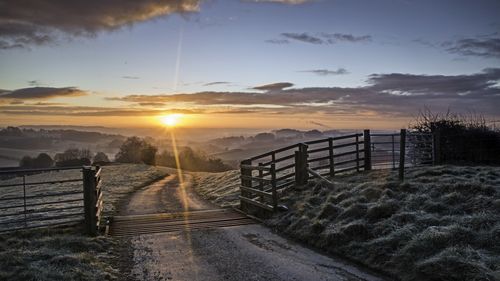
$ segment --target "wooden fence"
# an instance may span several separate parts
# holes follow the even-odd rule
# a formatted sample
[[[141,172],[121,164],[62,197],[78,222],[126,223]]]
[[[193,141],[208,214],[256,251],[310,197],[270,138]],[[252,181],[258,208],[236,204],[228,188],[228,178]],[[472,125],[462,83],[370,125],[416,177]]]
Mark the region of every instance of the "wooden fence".
[[[292,145],[265,153],[242,161],[240,167],[241,171],[240,204],[241,209],[247,213],[258,212],[262,209],[268,211],[276,211],[279,207],[279,200],[285,190],[294,184],[303,185],[307,183],[310,175],[325,180],[341,173],[352,172],[358,172],[375,168],[399,168],[399,177],[403,181],[405,166],[414,166],[433,163],[433,149],[432,135],[417,134],[403,130],[397,134],[371,134],[369,129],[359,133],[304,142]]]
[[[242,161],[240,166],[241,172],[241,193],[240,197],[242,210],[248,212],[254,207],[274,212],[279,207],[278,203],[282,193],[289,187],[295,184],[307,184],[310,175],[322,177],[327,176],[332,177],[337,174],[352,171],[371,170],[370,131],[365,130],[363,134],[359,133],[311,141],[292,145],[265,153]]]
[[[103,207],[103,194],[101,188],[101,167],[61,167],[59,168],[33,169],[0,171],[0,232],[12,231],[62,225],[85,224],[85,232],[95,236],[98,232],[100,218]]]

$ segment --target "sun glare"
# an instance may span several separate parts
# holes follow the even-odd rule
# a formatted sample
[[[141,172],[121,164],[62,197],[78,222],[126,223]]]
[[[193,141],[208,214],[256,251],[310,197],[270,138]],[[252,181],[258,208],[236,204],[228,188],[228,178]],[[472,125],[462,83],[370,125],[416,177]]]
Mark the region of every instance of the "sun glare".
[[[180,114],[169,114],[160,117],[160,121],[165,125],[169,127],[174,127],[179,125],[182,115]]]

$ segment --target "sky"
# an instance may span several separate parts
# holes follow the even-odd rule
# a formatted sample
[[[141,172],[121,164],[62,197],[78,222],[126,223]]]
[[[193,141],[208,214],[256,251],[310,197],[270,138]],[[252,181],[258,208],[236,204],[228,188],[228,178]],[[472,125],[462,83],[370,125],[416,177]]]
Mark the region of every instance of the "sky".
[[[459,0],[216,0],[121,0],[74,0],[0,0],[0,126],[37,124],[135,127],[159,125],[161,115],[182,114],[181,126],[209,128],[304,128],[327,129],[357,128],[392,129],[404,127],[423,110],[438,112],[450,111],[463,114],[480,114],[492,120],[500,119],[500,2],[496,0],[463,1]]]

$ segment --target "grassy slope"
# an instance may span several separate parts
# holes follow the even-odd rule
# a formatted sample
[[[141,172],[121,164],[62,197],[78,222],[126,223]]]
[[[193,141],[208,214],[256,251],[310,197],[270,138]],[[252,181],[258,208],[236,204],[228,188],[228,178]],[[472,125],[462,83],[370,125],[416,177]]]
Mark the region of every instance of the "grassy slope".
[[[239,198],[238,200],[240,181],[240,174],[239,170],[235,170],[218,173],[194,172],[190,172],[193,177],[194,184],[193,185],[196,191],[205,198],[220,206],[224,207],[235,206],[239,205]]]
[[[117,258],[115,253],[122,250],[124,241],[116,240],[110,237],[101,237],[93,238],[82,235],[82,231],[77,227],[62,229],[48,229],[5,234],[0,236],[0,280],[108,280],[112,279],[123,280],[121,271],[116,268]],[[107,214],[112,214],[116,208],[116,204],[131,192],[149,183],[166,175],[165,169],[142,165],[105,166],[102,175],[105,194],[105,209]]]
[[[266,222],[273,228],[286,235],[326,251],[344,256],[393,275],[403,280],[500,280],[500,168],[439,166],[408,170],[406,183],[398,183],[396,172],[385,170],[336,177],[334,188],[314,181],[307,186],[291,189],[282,202],[291,209],[287,212],[279,213]],[[225,205],[237,203],[239,183],[237,170],[218,174],[198,173],[195,177],[198,183],[196,187],[198,192],[215,203]]]

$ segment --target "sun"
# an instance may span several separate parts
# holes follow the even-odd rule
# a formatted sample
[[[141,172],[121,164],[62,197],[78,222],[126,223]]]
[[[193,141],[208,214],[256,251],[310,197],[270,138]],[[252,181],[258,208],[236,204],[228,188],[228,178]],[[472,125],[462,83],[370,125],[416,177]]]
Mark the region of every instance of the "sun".
[[[178,126],[182,117],[182,114],[167,114],[169,115],[160,116],[160,120],[165,126],[169,127],[173,127]]]

